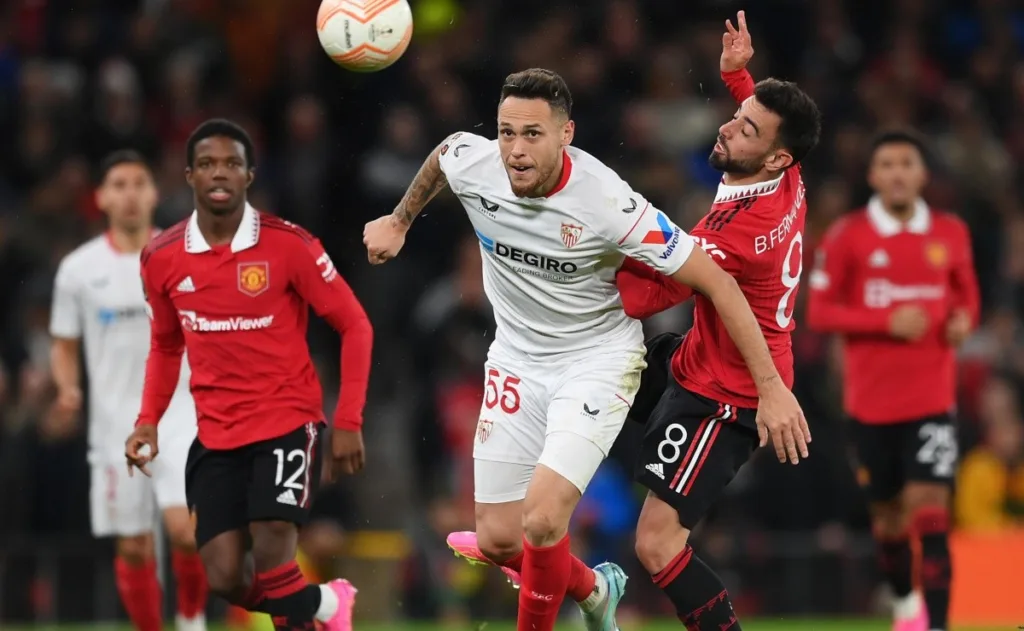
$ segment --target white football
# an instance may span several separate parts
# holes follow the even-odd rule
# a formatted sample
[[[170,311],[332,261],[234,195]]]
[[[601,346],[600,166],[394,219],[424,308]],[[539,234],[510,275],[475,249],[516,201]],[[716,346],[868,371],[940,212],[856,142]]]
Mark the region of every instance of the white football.
[[[413,30],[412,12],[407,0],[322,0],[317,15],[317,34],[322,47],[335,63],[349,70],[359,72],[374,72],[390,66],[402,56],[410,42]]]

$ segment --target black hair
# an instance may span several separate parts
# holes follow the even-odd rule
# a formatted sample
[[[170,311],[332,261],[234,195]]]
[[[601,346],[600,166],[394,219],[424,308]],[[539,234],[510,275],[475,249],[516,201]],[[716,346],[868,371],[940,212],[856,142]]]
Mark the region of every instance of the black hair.
[[[572,107],[573,103],[571,94],[565,80],[557,73],[548,69],[536,68],[531,68],[507,76],[502,87],[499,104],[511,96],[527,99],[541,99],[547,102],[552,108],[571,118]]]
[[[147,161],[140,152],[132,149],[121,149],[108,154],[101,162],[97,174],[97,183],[101,184],[105,181],[111,170],[120,165],[127,164],[136,164],[142,166],[152,177],[152,170]]]
[[[927,167],[930,163],[930,153],[928,148],[928,144],[923,135],[914,130],[907,128],[902,129],[893,129],[885,130],[877,134],[871,141],[869,155],[872,159],[877,151],[884,146],[896,144],[905,144],[914,147],[918,152],[923,162]]]
[[[754,90],[754,95],[759,103],[779,116],[781,120],[778,133],[778,144],[786,148],[792,156],[795,164],[801,162],[811,150],[818,146],[821,130],[821,114],[814,100],[794,83],[773,78],[769,78],[756,83]]]
[[[192,133],[187,140],[186,155],[187,166],[192,167],[194,163],[196,145],[203,140],[213,137],[220,136],[229,138],[239,143],[243,146],[245,154],[245,160],[247,168],[252,169],[256,167],[256,160],[253,143],[248,133],[238,124],[226,119],[210,119],[199,125]]]

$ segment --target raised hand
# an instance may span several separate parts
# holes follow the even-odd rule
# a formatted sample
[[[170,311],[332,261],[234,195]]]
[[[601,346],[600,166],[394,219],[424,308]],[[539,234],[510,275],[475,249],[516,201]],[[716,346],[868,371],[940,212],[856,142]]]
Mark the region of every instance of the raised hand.
[[[733,72],[745,68],[754,54],[751,37],[747,27],[744,10],[737,13],[737,22],[738,28],[733,26],[730,20],[725,21],[726,31],[722,37],[723,48],[720,63],[720,71],[725,72]]]

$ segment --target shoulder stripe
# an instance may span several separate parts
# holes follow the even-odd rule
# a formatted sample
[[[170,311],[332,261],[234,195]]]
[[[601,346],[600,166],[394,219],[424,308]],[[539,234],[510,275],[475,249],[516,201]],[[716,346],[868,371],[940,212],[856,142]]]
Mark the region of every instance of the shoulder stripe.
[[[185,232],[189,219],[182,221],[156,236],[142,251],[140,259],[143,266],[154,253],[164,248],[180,241],[184,238]]]
[[[312,234],[302,227],[273,215],[261,213],[260,218],[261,228],[265,228],[290,233],[295,235],[302,239],[304,243],[311,244],[316,239]]]

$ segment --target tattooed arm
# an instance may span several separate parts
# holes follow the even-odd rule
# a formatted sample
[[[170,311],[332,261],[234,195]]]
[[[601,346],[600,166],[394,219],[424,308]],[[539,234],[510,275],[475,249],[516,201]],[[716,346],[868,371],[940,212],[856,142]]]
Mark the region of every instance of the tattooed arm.
[[[440,163],[441,152],[447,145],[447,141],[434,149],[426,159],[401,200],[391,215],[402,225],[408,228],[430,200],[434,198],[448,183]]]

